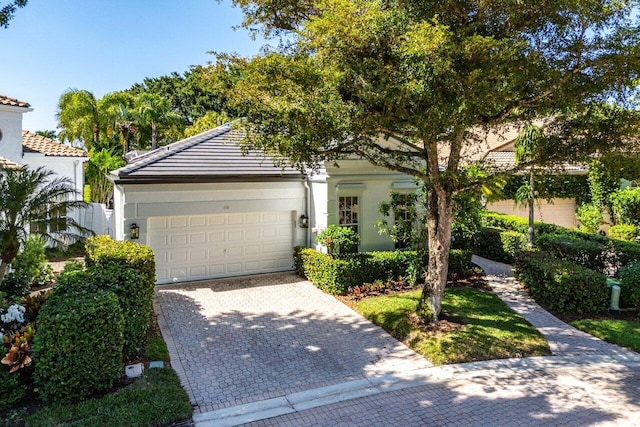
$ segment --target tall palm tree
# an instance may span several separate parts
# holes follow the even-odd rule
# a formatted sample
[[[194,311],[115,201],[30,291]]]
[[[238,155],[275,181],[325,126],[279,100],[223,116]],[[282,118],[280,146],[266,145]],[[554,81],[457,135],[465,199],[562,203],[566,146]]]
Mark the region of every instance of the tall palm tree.
[[[74,242],[91,233],[66,214],[71,210],[83,208],[88,205],[81,200],[69,178],[56,176],[53,172],[40,167],[34,170],[25,168],[14,170],[4,170],[0,175],[0,282],[3,277],[7,267],[14,259],[23,243],[31,231],[36,231],[44,237],[50,244],[64,246]]]
[[[92,93],[85,90],[69,89],[61,95],[58,105],[58,111],[56,115],[61,129],[59,136],[60,141],[68,141],[70,144],[77,140],[82,142],[87,151],[99,144],[101,127],[98,101]]]
[[[158,130],[162,127],[168,127],[173,124],[177,124],[180,120],[180,116],[172,111],[169,99],[163,97],[155,93],[143,92],[136,97],[134,102],[135,108],[134,114],[139,125],[144,126],[149,126],[151,129],[151,149],[157,148],[158,138]]]
[[[529,124],[519,135],[514,142],[514,152],[516,165],[530,164],[528,173],[529,175],[529,182],[520,187],[517,191],[515,199],[516,203],[521,203],[528,206],[529,212],[528,243],[532,246],[535,242],[534,220],[535,216],[534,212],[535,194],[536,196],[535,183],[535,174],[533,164],[539,154],[539,149],[543,146],[544,134],[541,128],[533,124]]]

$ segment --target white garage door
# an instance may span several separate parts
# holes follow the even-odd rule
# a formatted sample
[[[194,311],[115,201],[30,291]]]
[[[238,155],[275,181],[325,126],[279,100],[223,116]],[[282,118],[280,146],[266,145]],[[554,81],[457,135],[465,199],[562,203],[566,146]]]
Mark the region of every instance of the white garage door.
[[[149,243],[155,254],[157,283],[167,283],[289,270],[292,266],[293,238],[293,216],[290,211],[270,212],[162,217],[150,217],[148,224]]]
[[[535,219],[541,221],[571,228],[577,227],[577,222],[575,214],[577,208],[575,199],[563,199],[557,198],[550,201],[542,199],[536,200],[534,211]],[[487,204],[487,210],[528,218],[528,208],[520,206],[514,206],[514,200],[503,200],[505,201],[492,202]]]

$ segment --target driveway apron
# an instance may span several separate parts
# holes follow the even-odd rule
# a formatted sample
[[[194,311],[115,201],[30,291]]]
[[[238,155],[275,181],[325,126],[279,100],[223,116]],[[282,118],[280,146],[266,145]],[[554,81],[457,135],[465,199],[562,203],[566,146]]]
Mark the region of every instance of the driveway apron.
[[[334,298],[321,292],[311,284],[290,273],[285,273],[157,287],[155,307],[161,329],[169,350],[172,365],[189,395],[196,414],[207,412],[375,376],[408,372],[429,367],[430,363]]]

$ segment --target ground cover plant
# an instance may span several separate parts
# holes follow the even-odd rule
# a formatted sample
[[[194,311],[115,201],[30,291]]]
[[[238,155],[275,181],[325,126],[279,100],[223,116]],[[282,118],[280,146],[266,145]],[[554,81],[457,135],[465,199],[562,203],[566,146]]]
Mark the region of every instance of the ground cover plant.
[[[459,286],[449,286],[445,291],[443,302],[443,317],[436,325],[421,324],[415,315],[415,311],[420,295],[420,289],[411,291],[362,299],[355,304],[355,309],[363,315],[436,365],[515,357],[524,357],[545,355],[550,353],[548,343],[537,330],[527,323],[525,319],[508,308],[498,297],[483,289]]]
[[[91,399],[75,405],[53,406],[45,408],[29,417],[26,421],[26,426],[50,426],[54,425],[97,426],[103,425],[118,426],[147,426],[164,425],[171,422],[188,418],[191,414],[191,408],[187,394],[182,388],[178,378],[174,371],[170,369],[159,369],[155,368],[145,371],[144,375],[131,384],[113,393],[100,398]]]

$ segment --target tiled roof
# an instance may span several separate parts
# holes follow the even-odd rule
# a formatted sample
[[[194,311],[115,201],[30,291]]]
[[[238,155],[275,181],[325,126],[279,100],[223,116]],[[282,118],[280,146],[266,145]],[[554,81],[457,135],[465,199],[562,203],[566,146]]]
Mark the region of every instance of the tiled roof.
[[[27,108],[31,106],[30,105],[29,103],[5,96],[0,94],[0,105],[6,105],[8,106],[23,107]]]
[[[233,129],[227,124],[214,129],[154,150],[134,159],[127,165],[110,173],[119,180],[130,181],[142,181],[149,180],[165,182],[177,181],[187,179],[214,180],[250,178],[280,178],[285,177],[296,178],[301,176],[300,172],[295,169],[288,167],[283,168],[275,165],[273,159],[259,150],[248,150],[245,154],[239,144],[243,138],[243,132]]]
[[[1,157],[0,158],[0,170],[7,169],[21,169],[22,165],[19,164],[5,158]]]
[[[512,151],[494,151],[487,154],[485,158],[486,163],[485,164],[489,166],[500,170],[512,168],[515,166],[515,153]],[[562,165],[562,171],[569,173],[583,173],[588,171],[588,167],[584,164],[576,164],[566,163]]]
[[[28,131],[22,130],[22,143],[24,152],[40,153],[52,157],[85,157],[87,156],[86,152],[80,149],[68,146],[43,136]]]

